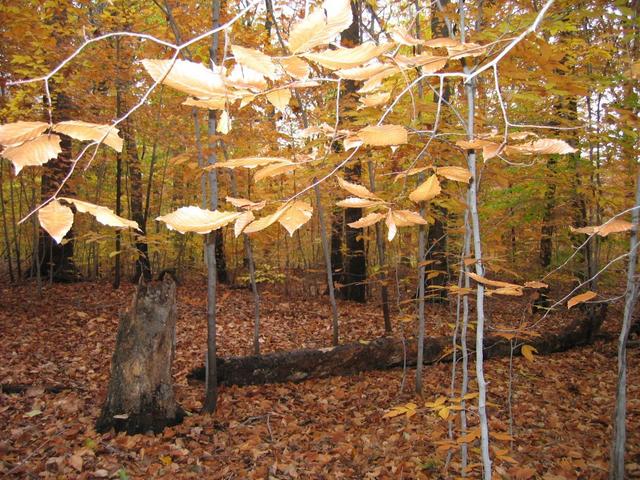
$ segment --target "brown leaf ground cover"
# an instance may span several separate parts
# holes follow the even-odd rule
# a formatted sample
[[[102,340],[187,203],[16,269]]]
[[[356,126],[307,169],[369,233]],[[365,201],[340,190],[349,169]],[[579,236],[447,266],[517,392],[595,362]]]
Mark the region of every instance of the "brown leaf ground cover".
[[[46,286],[41,300],[36,297],[34,285],[0,287],[0,383],[35,385],[20,394],[0,393],[0,476],[11,478],[152,478],[273,479],[456,478],[459,474],[459,454],[453,454],[447,463],[448,422],[423,403],[450,394],[451,363],[425,367],[425,396],[422,400],[413,394],[414,369],[377,372],[291,384],[221,388],[218,412],[213,416],[199,415],[204,385],[187,383],[186,374],[205,359],[205,284],[196,280],[180,285],[175,376],[178,400],[192,414],[181,424],[157,436],[97,435],[93,429],[106,389],[119,312],[129,304],[134,288],[128,285],[115,293],[107,283]],[[606,478],[616,365],[615,341],[602,339],[590,346],[529,361],[519,356],[486,362],[492,431],[496,478],[560,480]],[[262,352],[331,345],[330,309],[325,296],[285,295],[274,287],[264,287],[262,299]],[[221,288],[219,307],[219,348],[222,355],[250,354],[253,308],[250,291]],[[628,470],[632,478],[640,478],[640,348],[630,348],[628,435]],[[341,302],[341,341],[366,341],[383,334],[380,310],[373,301],[365,306]],[[490,325],[532,323],[526,299],[490,299],[489,310]],[[428,307],[428,335],[450,334],[455,314],[455,305]],[[580,313],[564,310],[537,327],[541,330],[560,328]],[[396,312],[396,331],[415,332],[415,321]],[[618,329],[619,310],[611,309],[605,328],[612,333]],[[382,417],[394,407],[410,404],[411,413],[391,418]],[[60,393],[47,393],[39,386],[60,384],[71,388]],[[477,440],[469,440],[472,463],[478,460]],[[469,478],[478,477],[479,468],[471,464]],[[461,438],[455,420],[452,425],[454,440]],[[472,430],[477,419],[472,406],[469,413]]]

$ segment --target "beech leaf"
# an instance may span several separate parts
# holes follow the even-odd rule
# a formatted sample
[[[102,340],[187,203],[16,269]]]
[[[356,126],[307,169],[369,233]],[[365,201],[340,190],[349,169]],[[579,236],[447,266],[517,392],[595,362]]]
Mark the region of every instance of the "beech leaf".
[[[438,179],[436,174],[430,176],[427,180],[417,187],[409,196],[410,200],[416,203],[424,201],[428,201],[434,198],[440,194],[442,190]]]
[[[573,297],[567,302],[567,308],[570,309],[574,306],[579,304],[590,300],[596,297],[598,294],[592,291],[588,291]]]
[[[350,0],[325,0],[321,8],[316,8],[306,17],[291,28],[288,42],[291,53],[296,53],[310,50],[315,46],[327,44],[338,34],[347,29],[352,24],[352,14]]]
[[[205,234],[223,227],[232,222],[242,214],[241,212],[228,212],[216,210],[212,211],[195,206],[182,207],[166,215],[157,217],[156,220],[164,222],[169,229],[178,231],[180,233],[193,232],[201,234]]]
[[[102,124],[97,124],[81,121],[62,121],[53,126],[53,130],[57,132],[71,137],[80,141],[101,141],[118,152],[121,152],[123,147],[123,139],[118,136],[119,130],[114,126]]]
[[[381,125],[379,126],[369,126],[362,129],[357,133],[358,137],[362,140],[365,145],[376,146],[385,146],[406,144],[408,140],[408,135],[407,131],[403,126],[397,125]]]
[[[57,200],[54,200],[38,210],[38,220],[43,229],[59,244],[72,227],[74,218],[72,210],[68,207],[63,205]]]
[[[26,166],[39,166],[45,164],[51,159],[56,158],[62,151],[60,144],[61,138],[57,135],[42,135],[15,146],[10,146],[4,149],[0,154],[12,162],[14,166],[16,175]]]
[[[49,124],[42,122],[32,122],[18,121],[18,122],[0,125],[0,145],[7,146],[15,145],[34,139],[44,132],[49,128]]]

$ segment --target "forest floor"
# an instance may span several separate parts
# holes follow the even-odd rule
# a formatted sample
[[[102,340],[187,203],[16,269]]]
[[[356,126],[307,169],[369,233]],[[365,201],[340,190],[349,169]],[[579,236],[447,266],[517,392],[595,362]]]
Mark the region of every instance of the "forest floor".
[[[105,396],[119,313],[130,304],[134,288],[128,285],[115,292],[105,282],[45,286],[42,299],[37,297],[34,285],[0,286],[0,384],[29,384],[34,386],[19,394],[0,393],[0,478],[154,478],[273,479],[458,478],[460,459],[457,451],[446,465],[448,422],[424,404],[450,394],[452,364],[444,363],[424,367],[425,398],[414,395],[415,368],[376,372],[289,384],[220,388],[217,412],[213,416],[198,414],[205,390],[201,383],[188,384],[186,374],[204,361],[206,332],[204,280],[193,280],[178,287],[177,353],[174,368],[178,402],[191,414],[183,423],[157,436],[97,434],[93,426]],[[520,357],[508,358],[488,361],[485,366],[489,387],[491,431],[499,434],[492,441],[496,478],[561,480],[606,478],[616,369],[616,342],[613,335],[619,329],[620,307],[610,309],[604,329],[612,335],[589,346],[530,360]],[[262,287],[262,352],[331,345],[330,308],[326,297],[282,293],[278,287]],[[218,307],[220,355],[245,355],[251,352],[253,305],[250,291],[221,288]],[[629,351],[628,432],[628,471],[631,478],[640,478],[640,347]],[[373,300],[365,306],[341,301],[341,342],[367,341],[382,335],[382,315]],[[489,325],[532,321],[527,298],[490,299],[488,306]],[[449,305],[430,305],[427,310],[428,336],[451,334],[456,305]],[[564,308],[537,327],[541,330],[563,327],[580,312]],[[477,441],[470,438],[470,478],[479,478]],[[395,312],[396,331],[415,332],[415,320]],[[413,403],[415,414],[384,418],[393,407]],[[61,384],[70,388],[59,393],[47,393],[39,386]],[[472,409],[469,414],[472,428],[477,420]],[[454,438],[458,438],[457,421],[453,422]]]

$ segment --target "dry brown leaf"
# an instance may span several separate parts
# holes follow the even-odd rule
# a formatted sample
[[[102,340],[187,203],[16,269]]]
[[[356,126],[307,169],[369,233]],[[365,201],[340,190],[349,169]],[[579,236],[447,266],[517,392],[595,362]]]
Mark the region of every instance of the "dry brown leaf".
[[[58,154],[62,152],[60,145],[61,138],[57,135],[42,135],[15,146],[11,146],[4,149],[0,154],[12,162],[14,166],[16,175],[26,166],[39,166],[44,164],[51,159],[56,158]]]
[[[465,43],[447,47],[448,52],[451,59],[458,59],[466,57],[475,57],[479,56],[484,55],[486,51],[486,47],[475,43]]]
[[[519,285],[511,283],[501,281],[493,280],[488,279],[477,274],[472,272],[466,272],[466,276],[467,275],[475,281],[484,285],[496,287],[501,288],[513,288],[522,289],[523,287]]]
[[[291,98],[291,91],[288,89],[280,89],[267,93],[266,97],[268,101],[275,107],[279,110],[284,113],[287,106]]]
[[[380,199],[377,195],[370,191],[365,187],[361,185],[349,182],[337,176],[339,186],[353,195],[357,197],[369,199],[380,200]]]
[[[319,45],[323,45],[327,44],[337,35],[349,27],[352,22],[352,16],[350,0],[325,0],[321,8],[316,8],[306,17],[292,27],[289,36],[288,44],[292,53],[297,53],[307,51]]]
[[[608,236],[609,234],[629,231],[633,229],[633,224],[621,219],[615,219],[598,226],[590,226],[578,228],[569,227],[572,233],[581,233],[591,235],[595,233],[602,237]]]
[[[434,198],[441,193],[442,190],[438,179],[436,174],[430,176],[427,180],[417,187],[409,196],[410,200],[416,203],[424,201],[428,201]]]
[[[43,229],[59,244],[72,227],[74,216],[72,211],[69,207],[62,205],[58,200],[54,200],[38,210],[38,220]]]
[[[223,227],[235,220],[243,213],[239,212],[226,212],[217,210],[213,211],[208,210],[195,206],[182,207],[166,215],[157,217],[156,220],[164,222],[169,229],[177,231],[181,233],[192,232],[204,234]]]
[[[49,124],[42,122],[32,122],[18,121],[18,122],[0,125],[0,145],[6,146],[17,145],[37,137],[49,128]]]
[[[387,44],[377,45],[372,42],[366,42],[352,48],[340,48],[332,50],[326,50],[316,53],[307,53],[303,55],[307,59],[321,65],[326,68],[333,70],[354,68],[363,64],[384,53],[394,46],[391,44]]]
[[[372,212],[356,221],[348,224],[351,228],[356,228],[358,229],[367,227],[373,225],[381,220],[387,215],[375,212]]]
[[[174,61],[170,60],[146,59],[141,62],[154,81],[159,82],[187,94],[200,98],[204,98],[225,96],[227,92],[224,80],[221,74],[210,69],[202,64],[180,59]]]
[[[64,134],[80,141],[101,141],[118,152],[122,152],[123,143],[123,139],[118,136],[119,129],[110,125],[97,124],[81,121],[64,121],[58,123],[53,126],[53,130],[59,133]]]
[[[538,281],[531,281],[523,283],[525,284],[523,285],[528,288],[537,289],[541,289],[548,288],[548,284]]]
[[[399,227],[411,226],[416,225],[424,225],[428,223],[418,212],[407,210],[393,210],[391,213],[394,219],[395,224]]]
[[[444,167],[438,167],[435,169],[437,174],[446,178],[452,180],[464,183],[469,183],[471,176],[471,172],[467,169],[462,167],[452,166],[446,166]]]
[[[586,292],[575,296],[568,300],[567,304],[567,308],[570,309],[574,306],[579,304],[590,300],[596,297],[598,294],[592,291],[588,291]]]
[[[369,126],[364,128],[357,132],[357,136],[362,140],[365,145],[376,146],[385,146],[406,144],[408,140],[408,135],[407,131],[403,126],[397,125],[381,125],[379,126]]]
[[[271,57],[257,50],[236,45],[231,45],[231,49],[235,59],[238,63],[264,75],[272,80],[278,78],[276,67]]]

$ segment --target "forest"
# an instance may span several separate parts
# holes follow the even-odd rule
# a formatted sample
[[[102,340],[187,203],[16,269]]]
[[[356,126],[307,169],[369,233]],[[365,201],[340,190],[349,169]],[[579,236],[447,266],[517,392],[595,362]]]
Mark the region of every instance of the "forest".
[[[450,479],[517,480],[640,479],[640,331],[638,258],[640,210],[640,0],[4,0],[0,6],[0,477],[15,479]]]

